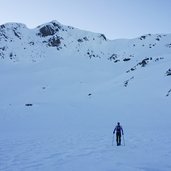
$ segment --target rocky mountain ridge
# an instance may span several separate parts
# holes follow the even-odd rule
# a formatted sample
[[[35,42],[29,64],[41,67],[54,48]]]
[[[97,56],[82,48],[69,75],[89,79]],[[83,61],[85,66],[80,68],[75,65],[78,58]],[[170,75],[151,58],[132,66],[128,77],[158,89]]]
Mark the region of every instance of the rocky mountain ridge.
[[[80,30],[76,28],[69,26],[65,26],[56,21],[54,21],[41,25],[34,29],[28,29],[24,24],[16,23],[11,23],[5,24],[0,26],[0,58],[4,60],[18,61],[22,60],[25,53],[29,53],[30,61],[34,62],[38,59],[49,55],[45,52],[50,49],[56,49],[56,54],[61,54],[64,52],[71,52],[79,55],[83,55],[89,58],[105,58],[114,62],[115,63],[122,61],[126,62],[133,58],[138,57],[142,59],[149,58],[154,55],[158,56],[167,53],[171,53],[171,34],[158,34],[154,35],[150,34],[144,35],[134,39],[130,39],[112,40],[107,39],[104,34],[96,33]]]
[[[65,26],[56,21],[52,21],[50,22],[39,26],[34,29],[28,29],[24,24],[16,23],[11,23],[5,24],[0,26],[0,62],[14,63],[21,63],[24,61],[28,63],[33,63],[37,62],[42,61],[51,57],[52,56],[56,58],[61,57],[70,57],[66,60],[76,60],[72,57],[77,56],[81,59],[93,60],[103,60],[113,64],[113,66],[120,73],[124,73],[122,81],[124,87],[127,87],[136,77],[138,71],[145,67],[150,65],[151,67],[168,63],[168,66],[164,65],[161,71],[160,70],[161,75],[168,77],[171,75],[171,67],[169,64],[171,61],[171,34],[147,34],[134,39],[124,39],[110,40],[106,38],[104,34],[96,33],[80,30],[76,28],[69,26]],[[168,87],[168,91],[165,96],[170,96],[170,90]]]

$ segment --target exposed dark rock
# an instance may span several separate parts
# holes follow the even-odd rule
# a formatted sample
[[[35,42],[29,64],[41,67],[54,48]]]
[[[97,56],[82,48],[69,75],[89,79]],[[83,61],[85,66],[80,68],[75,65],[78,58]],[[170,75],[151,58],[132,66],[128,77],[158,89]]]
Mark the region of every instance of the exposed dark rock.
[[[77,40],[79,43],[83,42],[83,39],[79,39]]]
[[[0,25],[0,29],[4,29],[5,27],[5,25]]]
[[[128,82],[130,81],[126,80],[124,83],[124,86],[127,87],[128,86]]]
[[[115,61],[118,57],[118,55],[117,54],[113,54],[107,59],[111,61],[114,60]]]
[[[100,34],[99,38],[100,37],[102,37],[106,42],[107,39],[105,35],[104,34]]]
[[[88,41],[88,38],[87,37],[83,37],[84,40],[87,41]]]
[[[32,41],[28,43],[31,45],[33,45],[36,44]]]
[[[131,68],[131,71],[133,71],[137,68],[133,67],[135,68]]]
[[[16,54],[15,54],[11,52],[9,55],[9,57],[11,60],[15,60]]]
[[[0,55],[1,59],[4,59],[4,53],[2,52],[0,52]]]
[[[16,32],[16,30],[13,30],[14,34],[17,38],[21,39],[21,37],[20,33]]]
[[[94,57],[98,58],[102,58],[97,54],[96,55],[92,49],[91,52],[88,48],[87,54],[91,60],[92,57],[96,58]]]
[[[124,82],[124,87],[127,87],[129,82],[133,79],[134,79],[134,76]]]
[[[0,50],[4,51],[5,49],[5,47],[0,47]]]
[[[57,47],[57,50],[61,50],[63,48],[61,47]]]
[[[68,26],[69,29],[74,29],[74,27]]]
[[[50,36],[50,35],[54,35],[56,31],[57,31],[59,30],[54,30],[50,25],[46,25],[41,28],[40,29],[39,31],[41,32],[37,34],[41,36],[43,37]]]
[[[33,106],[33,104],[29,103],[27,104],[24,105],[26,106]]]
[[[0,48],[0,55],[1,59],[4,59],[4,54],[5,56],[4,52],[6,48],[5,46],[1,47]]]
[[[4,37],[7,41],[8,37],[4,34],[6,33],[2,33],[1,35],[0,33],[0,36]]]
[[[48,46],[56,47],[60,46],[61,42],[60,38],[61,40],[61,38],[57,36],[50,38],[48,42]]]
[[[120,59],[119,61],[118,59],[113,62],[116,63],[120,61]]]
[[[42,40],[42,43],[46,43],[48,42],[44,40],[43,42]]]
[[[166,96],[169,96],[171,92],[171,89],[167,92]]]
[[[155,60],[155,62],[165,59],[163,57],[159,57],[161,58],[157,57]]]
[[[171,68],[166,71],[166,76],[171,76]]]
[[[146,36],[144,35],[139,38],[141,40],[146,39]]]
[[[135,66],[131,68],[131,69],[126,71],[126,73],[128,73],[132,71],[136,70],[139,65],[142,67],[145,67],[148,63],[151,59],[152,61],[152,57],[148,57],[150,58],[146,58],[144,59]]]
[[[132,59],[129,58],[124,58],[123,61],[128,61]]]
[[[61,25],[60,25],[55,22],[51,22],[56,29],[56,31],[58,31],[57,28],[60,29],[62,28]]]
[[[165,46],[169,48],[171,48],[171,42],[170,44],[166,44]]]
[[[147,64],[149,60],[149,58],[145,58],[147,59],[143,59],[139,64],[140,65],[143,67],[145,67]]]
[[[81,40],[81,38],[77,40],[80,44],[81,43],[85,41],[88,41],[88,38],[87,37],[83,37]]]
[[[13,55],[12,51],[9,55],[9,56],[12,61],[13,57]]]

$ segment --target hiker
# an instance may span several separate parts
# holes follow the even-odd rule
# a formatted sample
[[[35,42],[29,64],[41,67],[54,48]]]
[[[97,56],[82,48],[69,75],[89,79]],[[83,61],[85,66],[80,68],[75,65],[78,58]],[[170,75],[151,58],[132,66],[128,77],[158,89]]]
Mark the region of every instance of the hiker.
[[[114,135],[116,131],[116,140],[117,146],[121,145],[121,132],[123,136],[124,135],[122,127],[119,122],[118,122],[113,132]]]

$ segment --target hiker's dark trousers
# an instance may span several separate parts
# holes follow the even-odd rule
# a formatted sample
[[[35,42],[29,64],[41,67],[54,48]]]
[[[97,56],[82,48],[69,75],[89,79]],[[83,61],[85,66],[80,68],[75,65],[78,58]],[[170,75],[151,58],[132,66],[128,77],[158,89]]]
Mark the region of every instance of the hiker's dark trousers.
[[[121,145],[121,132],[117,132],[116,135],[116,141],[117,145]]]

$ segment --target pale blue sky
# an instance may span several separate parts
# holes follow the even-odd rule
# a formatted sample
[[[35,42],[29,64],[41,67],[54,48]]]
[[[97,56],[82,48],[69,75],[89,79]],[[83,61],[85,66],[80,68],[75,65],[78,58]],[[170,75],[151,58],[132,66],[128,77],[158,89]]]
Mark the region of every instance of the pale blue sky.
[[[70,25],[82,29],[94,32],[103,33],[110,39],[123,38],[134,38],[141,35],[151,33],[153,34],[158,33],[171,33],[171,0],[0,0],[0,25],[9,22],[18,22],[26,24],[28,28],[33,28],[41,24],[43,24],[52,20],[56,20],[65,25]]]

